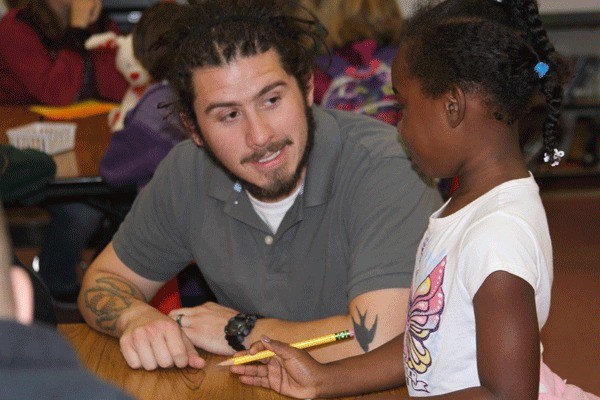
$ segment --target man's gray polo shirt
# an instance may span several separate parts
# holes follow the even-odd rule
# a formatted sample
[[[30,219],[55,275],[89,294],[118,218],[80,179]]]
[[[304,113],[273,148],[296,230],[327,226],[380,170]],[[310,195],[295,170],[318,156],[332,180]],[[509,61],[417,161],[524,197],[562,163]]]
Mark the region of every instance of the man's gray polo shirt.
[[[410,284],[417,247],[430,215],[440,204],[436,190],[425,185],[414,171],[402,148],[397,142],[395,129],[391,126],[367,117],[345,112],[327,111],[313,106],[317,127],[314,144],[309,160],[304,189],[288,212],[274,236],[255,212],[244,190],[190,141],[182,142],[174,148],[159,166],[152,181],[141,191],[131,210],[114,238],[113,244],[118,257],[132,270],[151,280],[164,281],[172,277],[192,260],[196,261],[220,304],[239,310],[276,318],[301,321],[348,313],[349,301],[360,294],[384,288],[407,288]]]

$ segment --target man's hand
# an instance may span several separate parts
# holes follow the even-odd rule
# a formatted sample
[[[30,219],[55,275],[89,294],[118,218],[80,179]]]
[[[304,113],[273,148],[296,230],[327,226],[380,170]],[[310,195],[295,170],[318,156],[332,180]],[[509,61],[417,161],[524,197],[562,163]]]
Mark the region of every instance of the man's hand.
[[[79,310],[88,324],[95,329],[120,339],[121,352],[130,367],[152,370],[158,367],[167,368],[172,366],[202,368],[205,364],[190,340],[175,321],[147,304],[147,300],[152,298],[165,282],[154,281],[144,278],[127,267],[118,257],[111,242],[96,258],[84,276],[78,302]]]
[[[326,366],[317,362],[305,351],[296,349],[285,344],[263,336],[260,342],[254,343],[249,350],[238,354],[254,354],[265,349],[273,351],[276,356],[261,361],[266,365],[240,365],[230,367],[231,372],[240,375],[240,382],[250,385],[269,388],[284,395],[299,398],[310,398],[319,397],[319,388],[321,384],[321,380],[326,374]]]
[[[223,306],[213,302],[207,302],[202,305],[190,308],[184,308],[173,310],[169,314],[173,321],[177,321],[179,315],[183,316],[179,319],[183,331],[190,339],[195,346],[212,353],[224,355],[231,355],[234,351],[228,344],[225,338],[225,334],[224,329],[230,319],[236,315],[238,311]]]
[[[136,369],[141,368],[152,371],[158,367],[167,368],[175,366],[181,368],[188,366],[196,368],[203,368],[206,362],[199,355],[193,344],[175,321],[151,307],[144,304],[143,310],[137,309],[134,315],[124,324],[120,342],[121,351],[129,366]]]

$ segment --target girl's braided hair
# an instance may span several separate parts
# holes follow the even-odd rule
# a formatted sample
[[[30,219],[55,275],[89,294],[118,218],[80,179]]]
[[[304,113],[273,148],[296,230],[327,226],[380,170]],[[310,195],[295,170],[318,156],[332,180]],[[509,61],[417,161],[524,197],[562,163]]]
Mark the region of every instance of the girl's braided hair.
[[[238,57],[247,57],[260,54],[272,49],[278,54],[283,69],[295,78],[302,92],[306,95],[317,48],[323,43],[326,31],[313,14],[293,0],[220,0],[218,1],[199,1],[188,6],[166,40],[175,46],[176,54],[168,75],[179,96],[178,110],[188,116],[191,121],[196,121],[193,105],[195,97],[192,81],[193,71],[197,68],[223,66]]]
[[[418,10],[405,26],[402,46],[406,48],[406,58],[410,74],[420,80],[424,93],[433,97],[440,96],[455,85],[467,92],[476,92],[482,96],[491,114],[497,119],[512,124],[528,111],[539,90],[545,99],[547,112],[542,130],[546,154],[550,161],[555,153],[562,96],[562,85],[569,76],[569,69],[564,59],[559,56],[550,42],[540,19],[536,0],[447,0],[441,3],[427,5]],[[543,77],[534,69],[539,62],[547,63],[549,70]]]

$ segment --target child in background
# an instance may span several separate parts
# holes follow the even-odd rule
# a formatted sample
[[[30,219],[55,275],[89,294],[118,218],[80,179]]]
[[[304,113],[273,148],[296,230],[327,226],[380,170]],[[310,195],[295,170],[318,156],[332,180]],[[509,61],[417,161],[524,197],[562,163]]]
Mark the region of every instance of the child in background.
[[[151,179],[157,166],[175,144],[187,137],[177,115],[160,105],[167,105],[175,101],[175,95],[170,85],[165,79],[172,57],[169,46],[158,42],[166,40],[166,34],[175,21],[181,6],[175,3],[158,3],[145,10],[140,20],[134,27],[132,32],[134,52],[135,56],[151,75],[153,81],[135,107],[126,116],[123,129],[114,133],[100,165],[100,174],[109,185],[116,187],[135,186],[139,189]]]
[[[448,202],[432,216],[417,253],[406,332],[369,353],[328,364],[319,364],[306,353],[265,337],[251,347],[250,354],[265,348],[278,354],[262,366],[235,366],[230,369],[246,384],[268,387],[287,395],[304,398],[342,396],[385,389],[406,384],[411,396],[439,396],[443,398],[489,398],[598,399],[559,379],[541,360],[539,331],[548,318],[552,277],[552,248],[546,219],[538,188],[521,154],[516,123],[540,92],[546,100],[547,114],[543,129],[547,162],[557,165],[563,153],[555,148],[562,93],[561,85],[567,78],[567,69],[549,41],[540,20],[536,0],[448,0],[440,4],[427,6],[418,11],[407,25],[393,69],[393,84],[398,100],[403,106],[403,118],[397,127],[415,163],[430,177],[460,176],[461,185]]]
[[[42,104],[61,107],[86,98],[99,98],[119,102],[127,89],[127,83],[115,66],[115,50],[86,53],[84,42],[92,34],[109,30],[119,33],[117,25],[102,12],[102,0],[15,0],[8,2],[12,8],[0,21],[0,104]],[[103,216],[102,212],[83,202],[47,202],[42,205],[53,217],[39,254],[35,257],[33,265],[49,288],[55,301],[74,304],[79,289],[76,273],[83,251],[94,234],[99,229]]]
[[[328,32],[325,42],[327,48],[331,49],[331,54],[322,55],[316,58],[314,71],[315,101],[325,108],[333,108],[361,113],[396,126],[401,117],[401,111],[394,96],[391,79],[391,67],[398,48],[403,22],[402,12],[396,0],[322,0],[316,12]],[[441,179],[438,186],[443,198],[447,199],[452,179]]]
[[[391,81],[389,70],[398,46],[403,17],[396,0],[322,0],[316,12],[328,32],[325,43],[332,52],[331,57],[324,55],[317,58],[314,71],[315,101],[325,107],[344,108],[343,99],[339,99],[334,95],[326,96],[332,83],[341,77],[354,76],[358,70],[356,82],[361,87],[355,95],[362,98],[364,93],[359,90],[364,89],[370,92],[367,97],[373,107],[375,102],[393,98],[393,94],[389,88]],[[397,107],[393,117],[378,116],[376,109],[370,115],[395,125],[397,121]],[[342,92],[355,90],[347,85],[341,88]],[[354,104],[354,100],[348,97],[348,105]],[[363,106],[364,100],[357,100]],[[386,85],[389,93],[384,93]],[[353,108],[346,108],[351,111],[357,111]],[[376,62],[384,64],[381,68]]]
[[[115,66],[115,50],[87,53],[84,47],[84,42],[91,34],[110,30],[118,33],[117,25],[102,13],[102,0],[28,0],[19,2],[20,6],[13,8],[0,21],[0,75],[0,104],[42,104],[56,106],[68,105],[76,101],[92,97],[120,102],[127,88],[127,83]]]

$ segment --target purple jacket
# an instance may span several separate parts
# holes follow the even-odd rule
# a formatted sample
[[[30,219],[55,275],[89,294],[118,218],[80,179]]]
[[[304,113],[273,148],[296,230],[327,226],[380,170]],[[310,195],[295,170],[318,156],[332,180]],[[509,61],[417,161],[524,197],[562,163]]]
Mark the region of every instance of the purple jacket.
[[[124,122],[124,128],[114,133],[107,150],[100,163],[100,175],[111,186],[115,187],[136,186],[140,189],[151,179],[158,165],[176,143],[189,137],[181,124],[177,115],[173,113],[171,107],[165,108],[159,108],[159,104],[167,104],[175,101],[175,94],[168,83],[161,82],[150,86],[134,108],[127,113]]]

